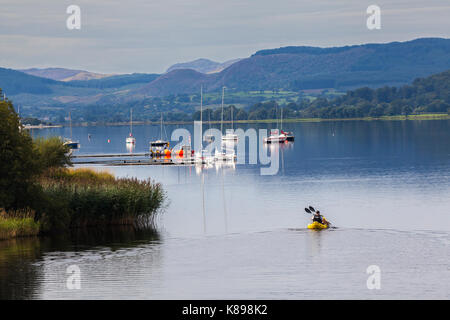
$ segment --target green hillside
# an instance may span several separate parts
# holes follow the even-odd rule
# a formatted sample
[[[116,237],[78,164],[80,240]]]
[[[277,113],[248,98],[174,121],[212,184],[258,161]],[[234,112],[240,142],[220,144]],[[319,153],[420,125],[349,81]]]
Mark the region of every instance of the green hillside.
[[[241,91],[278,89],[296,91],[310,89],[320,89],[331,88],[339,90],[345,90],[362,86],[377,87],[388,85],[400,85],[408,83],[418,77],[424,77],[450,68],[450,39],[432,38],[424,38],[411,41],[328,48],[300,47],[289,47],[260,51],[248,58],[238,61],[219,73],[206,75],[189,70],[175,70],[159,78],[145,86],[140,91],[152,96],[161,96],[180,93],[195,93],[199,91],[199,86],[203,85],[206,91],[218,91],[224,85],[231,89]]]

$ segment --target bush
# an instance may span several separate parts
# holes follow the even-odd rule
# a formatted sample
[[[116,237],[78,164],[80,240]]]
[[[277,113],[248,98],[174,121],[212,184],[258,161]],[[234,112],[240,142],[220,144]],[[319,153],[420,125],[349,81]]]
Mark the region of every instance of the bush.
[[[70,148],[64,144],[60,138],[56,137],[45,138],[39,137],[34,140],[34,144],[39,164],[43,171],[52,168],[59,168],[72,165],[70,155]]]
[[[10,211],[6,212],[4,209],[0,209],[0,240],[7,239],[15,237],[28,236],[33,236],[38,234],[40,230],[40,226],[39,222],[34,222],[34,211],[29,209],[17,211]]]
[[[154,183],[150,180],[142,181],[133,178],[114,178],[111,174],[103,172],[99,173],[89,169],[80,169],[76,170],[60,169],[41,179],[41,183],[47,202],[42,219],[45,231],[87,226],[112,225],[146,225],[151,224],[156,213],[163,203],[165,196],[160,184]]]

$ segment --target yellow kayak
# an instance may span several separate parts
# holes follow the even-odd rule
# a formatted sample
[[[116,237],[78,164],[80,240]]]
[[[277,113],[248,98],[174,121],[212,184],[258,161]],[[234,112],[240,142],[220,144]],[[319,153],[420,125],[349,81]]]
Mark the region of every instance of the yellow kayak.
[[[307,226],[309,230],[310,229],[326,229],[330,226],[317,222],[318,221],[315,221],[313,222]]]

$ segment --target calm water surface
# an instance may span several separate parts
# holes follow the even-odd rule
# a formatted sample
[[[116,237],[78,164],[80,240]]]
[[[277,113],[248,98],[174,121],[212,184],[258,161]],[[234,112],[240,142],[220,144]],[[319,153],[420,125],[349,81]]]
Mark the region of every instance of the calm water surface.
[[[350,121],[286,124],[284,128],[295,132],[296,142],[280,147],[280,170],[276,176],[260,176],[260,165],[241,165],[203,169],[179,166],[96,166],[98,170],[108,170],[119,176],[151,178],[162,183],[167,193],[169,200],[154,229],[137,232],[127,228],[77,232],[73,234],[33,239],[18,239],[0,242],[0,298],[17,299],[200,299],[231,298],[254,299],[389,298],[450,298],[450,121]],[[73,127],[73,137],[81,142],[80,154],[105,153],[126,153],[125,139],[130,129],[125,126],[111,127]],[[305,229],[309,219],[302,209],[310,204],[319,208],[338,228],[319,232]],[[159,126],[134,126],[133,131],[138,143],[132,152],[147,152],[149,141],[160,137]],[[369,290],[366,285],[368,265],[378,265],[381,270],[381,290]],[[81,271],[81,290],[68,290],[66,267],[77,264]],[[34,130],[33,135],[69,136],[69,128]],[[164,134],[170,134],[177,126],[166,126]],[[251,125],[256,128],[269,128],[273,125]]]

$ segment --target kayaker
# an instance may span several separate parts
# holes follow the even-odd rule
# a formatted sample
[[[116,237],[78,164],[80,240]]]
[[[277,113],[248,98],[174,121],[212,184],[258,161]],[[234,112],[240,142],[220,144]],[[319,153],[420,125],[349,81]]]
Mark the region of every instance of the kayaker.
[[[322,220],[322,216],[320,215],[320,211],[316,211],[312,218],[313,222],[316,222],[323,223]]]

